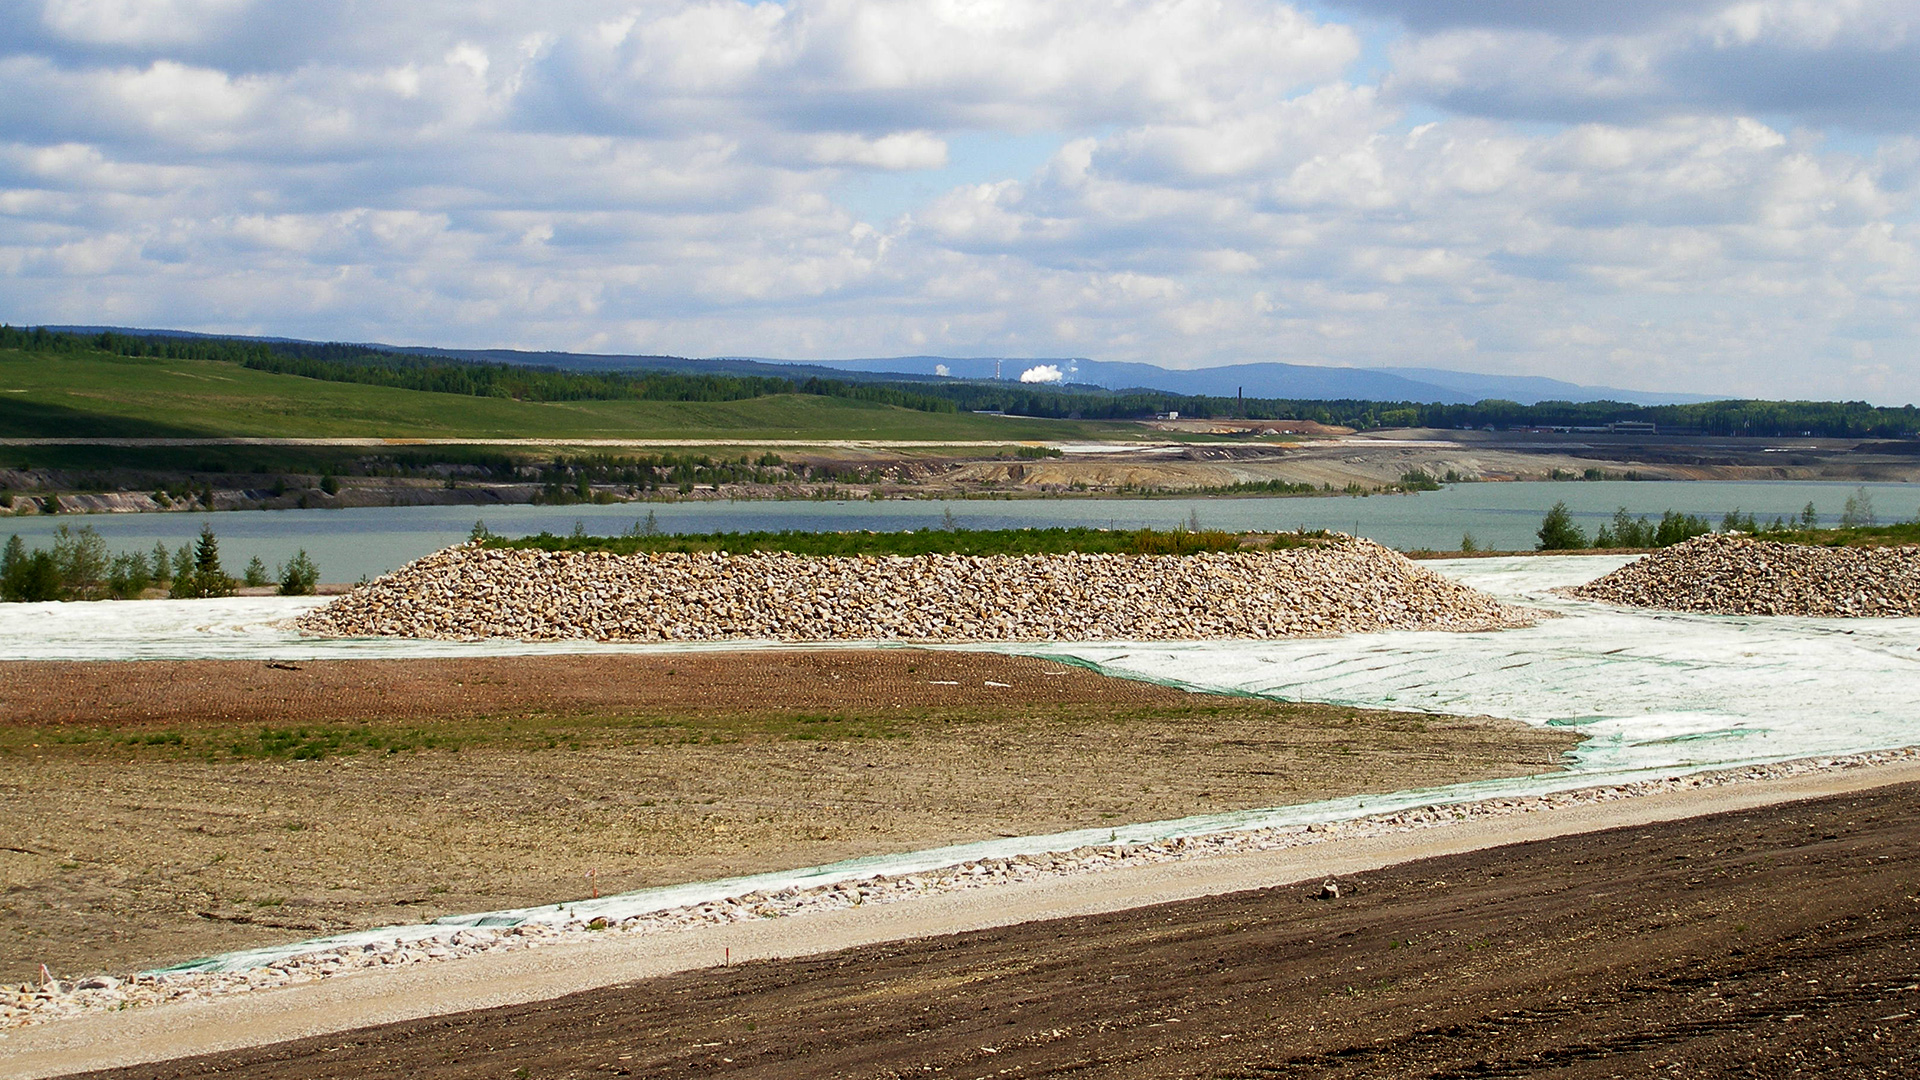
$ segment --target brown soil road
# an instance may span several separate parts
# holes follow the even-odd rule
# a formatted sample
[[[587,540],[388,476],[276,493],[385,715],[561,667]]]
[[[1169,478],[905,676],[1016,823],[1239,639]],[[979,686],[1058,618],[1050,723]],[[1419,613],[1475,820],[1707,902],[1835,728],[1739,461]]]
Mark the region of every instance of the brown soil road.
[[[1318,878],[1294,885],[668,975],[525,1004],[445,1015],[98,1074],[131,1078],[286,1077],[834,1076],[1343,1077],[1916,1075],[1920,1064],[1920,883],[1908,857],[1920,835],[1920,784],[1913,783],[1671,821],[1643,820],[1686,810],[1688,799],[1601,808],[1559,827],[1625,819],[1637,824],[1370,868],[1365,852],[1320,852],[1323,864],[1341,874],[1342,896],[1322,901]],[[78,1021],[95,1029],[31,1029],[16,1037],[70,1042],[72,1065],[114,1054],[113,1031],[164,1045],[158,1013]],[[277,1010],[266,995],[229,1005],[227,1040],[254,1038]],[[400,1008],[412,988],[372,978],[357,991]],[[1801,781],[1773,791],[1720,792],[1737,804],[1821,785]],[[46,1053],[14,1058],[26,1076],[49,1074]],[[174,1014],[182,1033],[214,1017]],[[472,988],[479,998],[516,992],[505,985]]]

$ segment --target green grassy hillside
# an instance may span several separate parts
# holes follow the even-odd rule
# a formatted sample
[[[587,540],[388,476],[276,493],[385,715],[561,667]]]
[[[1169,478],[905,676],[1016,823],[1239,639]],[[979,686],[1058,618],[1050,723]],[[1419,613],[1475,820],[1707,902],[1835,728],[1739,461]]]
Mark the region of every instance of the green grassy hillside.
[[[602,401],[527,402],[315,380],[207,360],[132,358],[104,353],[56,354],[0,350],[0,436],[162,437],[166,436],[524,438],[723,438],[760,439],[1017,440],[1123,437],[1137,430],[1128,425],[923,412],[841,398],[788,394],[724,402]]]

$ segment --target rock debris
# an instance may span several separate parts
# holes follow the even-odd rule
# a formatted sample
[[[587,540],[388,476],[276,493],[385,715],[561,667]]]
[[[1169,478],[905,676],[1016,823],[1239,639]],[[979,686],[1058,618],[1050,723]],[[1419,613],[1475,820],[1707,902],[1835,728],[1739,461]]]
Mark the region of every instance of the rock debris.
[[[1817,617],[1920,617],[1920,546],[1864,548],[1828,548],[1763,540],[1740,534],[1708,534],[1657,552],[1586,584],[1561,591],[1566,595],[1620,605],[1728,615],[1776,615]]]
[[[410,563],[296,620],[300,630],[319,635],[473,639],[652,641],[774,640],[1047,641],[1283,638],[1384,630],[1486,631],[1530,624],[1539,614],[1447,579],[1378,544],[1343,536],[1316,547],[1175,556],[1091,554],[1009,556],[819,557],[784,554],[551,552],[458,545]]]

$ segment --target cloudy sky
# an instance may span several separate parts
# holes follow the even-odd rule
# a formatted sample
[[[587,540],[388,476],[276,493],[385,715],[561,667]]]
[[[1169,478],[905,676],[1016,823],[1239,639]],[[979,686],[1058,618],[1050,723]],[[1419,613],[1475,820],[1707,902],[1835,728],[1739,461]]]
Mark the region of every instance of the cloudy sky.
[[[826,358],[904,354],[1083,356],[1185,367],[1268,360],[1355,366],[1420,365],[1716,394],[1920,401],[1920,0],[1320,0],[1083,0],[1070,4],[996,0],[658,0],[0,0],[0,320],[102,323],[399,343]]]

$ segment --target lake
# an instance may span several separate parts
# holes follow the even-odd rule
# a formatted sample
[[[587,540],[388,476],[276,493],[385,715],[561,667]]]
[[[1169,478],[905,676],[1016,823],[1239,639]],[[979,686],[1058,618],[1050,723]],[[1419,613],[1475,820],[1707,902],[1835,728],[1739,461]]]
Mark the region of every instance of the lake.
[[[1399,549],[1455,550],[1469,531],[1483,549],[1531,549],[1541,517],[1555,501],[1564,501],[1589,534],[1619,507],[1656,518],[1667,509],[1704,516],[1716,524],[1735,507],[1762,520],[1796,516],[1811,501],[1824,524],[1837,523],[1847,498],[1864,486],[1880,521],[1910,520],[1920,514],[1920,485],[1811,482],[1607,482],[1457,484],[1436,492],[1370,497],[918,500],[879,502],[752,501],[627,504],[600,506],[416,507],[166,514],[32,516],[0,521],[0,535],[14,533],[41,547],[60,524],[94,526],[115,550],[149,551],[157,542],[173,547],[193,541],[204,521],[215,528],[225,565],[233,573],[256,555],[273,568],[303,547],[320,566],[323,581],[340,582],[385,573],[414,558],[466,539],[477,517],[503,536],[572,531],[578,523],[591,533],[619,533],[652,513],[659,528],[670,532],[773,530],[908,530],[941,526],[949,512],[964,527],[983,529],[1036,526],[1171,527],[1197,520],[1203,527],[1242,530],[1326,529],[1355,533]]]

